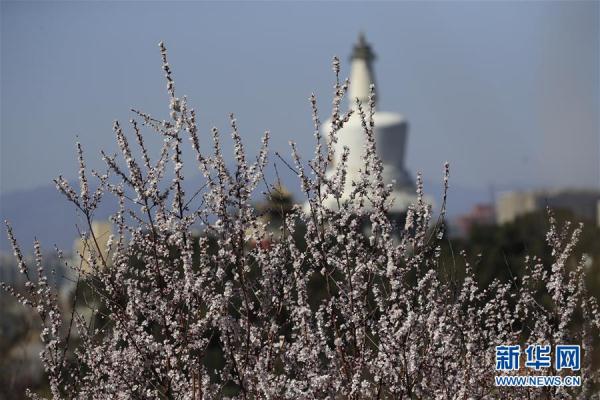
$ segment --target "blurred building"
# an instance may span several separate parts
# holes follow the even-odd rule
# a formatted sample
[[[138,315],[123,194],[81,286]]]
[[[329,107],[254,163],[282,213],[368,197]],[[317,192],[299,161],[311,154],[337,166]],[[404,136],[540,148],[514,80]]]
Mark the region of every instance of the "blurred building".
[[[494,225],[496,218],[495,207],[491,204],[476,204],[468,213],[460,216],[453,225],[454,231],[452,234],[457,236],[464,237],[468,236],[474,227],[481,226]]]
[[[360,170],[364,168],[364,160],[366,144],[366,137],[357,111],[356,98],[361,102],[364,110],[368,112],[370,86],[375,83],[375,76],[373,66],[375,55],[362,33],[352,51],[351,60],[350,85],[348,94],[349,108],[356,110],[338,135],[338,140],[335,146],[335,153],[334,166],[339,163],[346,146],[350,151],[348,160],[347,177],[341,201],[346,200],[353,189],[352,182],[360,180]],[[410,204],[414,203],[416,199],[414,179],[405,166],[405,158],[408,134],[408,122],[403,115],[393,112],[375,111],[374,116],[376,145],[378,154],[384,165],[384,180],[394,188],[391,196],[394,200],[391,212],[395,214],[401,214],[405,212]],[[325,203],[328,207],[334,208],[338,205],[336,199],[330,196]],[[333,122],[329,120],[323,126],[323,133],[326,138]],[[377,106],[379,106],[379,97],[381,85],[376,87],[377,97]],[[333,169],[330,174],[334,173]]]
[[[17,266],[16,261],[14,255],[8,253],[0,252],[0,282],[4,282],[13,285],[19,285],[25,281]]]
[[[282,238],[284,221],[287,215],[291,212],[294,205],[292,194],[281,184],[277,184],[270,189],[264,201],[256,205],[256,209],[259,214],[257,221],[259,225],[257,230],[249,227],[246,232],[246,236],[250,239],[248,243],[251,247],[258,246],[264,248],[268,248],[272,245],[272,240],[278,240]],[[255,237],[265,235],[259,244],[255,241]]]
[[[91,251],[98,258],[98,250],[95,242],[91,235],[85,240],[81,238],[75,240],[73,251],[73,261],[74,265],[79,265],[81,262],[84,271],[89,270],[90,266],[87,260],[88,260]],[[109,260],[107,250],[107,246],[109,239],[113,233],[111,223],[107,221],[92,221],[92,232],[100,249],[100,255],[108,264]]]
[[[500,195],[496,203],[496,219],[498,224],[505,224],[513,221],[518,217],[535,211],[542,210],[547,208],[568,210],[581,219],[600,224],[600,192],[595,190],[574,190],[565,189],[563,190],[541,191],[518,191],[506,192]]]

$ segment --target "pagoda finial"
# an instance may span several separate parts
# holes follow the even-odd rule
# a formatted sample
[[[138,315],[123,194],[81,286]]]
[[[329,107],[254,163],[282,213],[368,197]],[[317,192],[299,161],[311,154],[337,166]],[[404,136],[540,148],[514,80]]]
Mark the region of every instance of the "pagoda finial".
[[[355,59],[365,59],[369,63],[375,59],[375,55],[372,50],[370,45],[366,40],[365,35],[362,30],[359,34],[357,43],[354,46],[353,51],[351,57],[350,56],[351,61]]]
[[[350,58],[351,64],[350,83],[350,109],[356,106],[355,100],[359,99],[362,104],[366,105],[369,100],[370,90],[370,86],[375,83],[375,79],[372,65],[372,61],[375,59],[375,55],[367,41],[363,32],[360,31],[357,42],[353,47],[353,51]]]

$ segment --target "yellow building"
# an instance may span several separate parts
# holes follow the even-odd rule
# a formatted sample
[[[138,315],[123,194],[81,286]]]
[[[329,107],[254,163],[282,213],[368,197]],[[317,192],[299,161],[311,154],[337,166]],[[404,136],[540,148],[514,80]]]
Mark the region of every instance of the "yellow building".
[[[568,210],[581,219],[592,222],[600,221],[600,208],[598,204],[600,201],[600,192],[592,189],[563,189],[557,190],[519,191],[501,193],[496,203],[496,220],[498,224],[503,224],[512,222],[518,217],[533,212],[543,210],[547,208]]]
[[[107,221],[92,221],[92,232],[86,240],[80,238],[75,240],[73,252],[73,260],[76,265],[81,264],[85,272],[90,272],[90,266],[88,260],[92,254],[98,258],[98,265],[102,264],[102,260],[103,258],[108,265],[110,263],[110,259],[107,247],[109,239],[113,233],[111,223]],[[100,251],[98,256],[98,246]]]

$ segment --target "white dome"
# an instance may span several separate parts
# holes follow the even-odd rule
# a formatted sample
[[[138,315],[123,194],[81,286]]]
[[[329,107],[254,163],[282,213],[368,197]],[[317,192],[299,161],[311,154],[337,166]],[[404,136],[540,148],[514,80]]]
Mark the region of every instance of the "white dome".
[[[384,165],[384,179],[387,184],[393,184],[394,194],[393,212],[404,212],[416,199],[413,179],[404,167],[404,158],[408,124],[405,118],[400,114],[388,112],[376,112],[374,116],[376,145],[377,152]],[[352,191],[352,182],[360,180],[360,170],[364,170],[364,164],[366,144],[366,135],[363,129],[359,115],[353,115],[343,129],[338,132],[338,140],[335,146],[334,169],[343,153],[345,146],[349,149],[346,183],[342,200]],[[326,137],[332,122],[328,120],[323,127],[323,133]],[[337,201],[332,198],[327,200],[327,206],[332,207],[337,205]],[[330,174],[335,173],[332,168]]]

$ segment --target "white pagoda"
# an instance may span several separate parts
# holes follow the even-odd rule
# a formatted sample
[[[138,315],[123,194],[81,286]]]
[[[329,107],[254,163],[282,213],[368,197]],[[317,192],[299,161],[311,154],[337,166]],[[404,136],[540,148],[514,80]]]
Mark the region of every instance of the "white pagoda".
[[[415,185],[413,179],[404,165],[408,132],[408,123],[404,116],[399,113],[376,111],[374,115],[376,146],[378,154],[384,165],[384,178],[386,183],[394,185],[392,196],[394,200],[390,212],[394,214],[404,214],[410,204],[416,202]],[[367,111],[370,85],[375,83],[373,68],[373,63],[375,56],[370,46],[366,41],[364,35],[360,34],[351,56],[351,66],[349,96],[349,108],[355,108],[357,97],[361,102]],[[346,199],[352,189],[352,181],[359,181],[359,171],[364,165],[363,157],[366,140],[359,115],[355,112],[339,133],[336,145],[336,158],[341,157],[345,145],[350,149],[346,183],[342,200]],[[335,208],[337,203],[334,198],[330,198],[325,200],[328,207]],[[323,127],[324,131],[329,130],[332,122],[328,120]],[[377,100],[380,90],[376,86]],[[334,165],[338,163],[339,159],[334,161]]]

